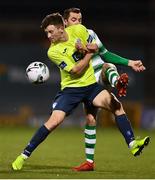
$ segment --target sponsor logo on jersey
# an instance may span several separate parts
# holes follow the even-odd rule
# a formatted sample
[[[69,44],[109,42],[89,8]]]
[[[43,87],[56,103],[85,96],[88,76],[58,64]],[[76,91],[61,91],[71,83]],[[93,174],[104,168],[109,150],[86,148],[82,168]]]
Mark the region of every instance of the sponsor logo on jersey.
[[[88,43],[91,43],[93,40],[93,38],[90,34],[87,40]]]
[[[72,56],[75,62],[76,62],[80,60],[84,57],[84,54],[80,53],[79,51],[75,51]]]
[[[63,69],[68,65],[63,61],[59,64],[59,66],[62,70]]]

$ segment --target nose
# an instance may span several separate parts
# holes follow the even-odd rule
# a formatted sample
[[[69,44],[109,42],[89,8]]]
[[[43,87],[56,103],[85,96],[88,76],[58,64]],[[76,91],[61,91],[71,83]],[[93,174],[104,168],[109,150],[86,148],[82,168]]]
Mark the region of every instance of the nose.
[[[76,19],[75,24],[79,24],[80,23],[78,19],[77,21]]]

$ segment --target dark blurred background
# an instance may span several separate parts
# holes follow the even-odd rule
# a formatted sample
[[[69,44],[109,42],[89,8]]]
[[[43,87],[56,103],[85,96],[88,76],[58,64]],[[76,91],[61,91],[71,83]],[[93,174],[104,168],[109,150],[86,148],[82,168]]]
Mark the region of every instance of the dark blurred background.
[[[42,123],[48,117],[53,99],[56,93],[60,88],[59,83],[60,79],[59,74],[59,70],[48,59],[46,54],[49,44],[44,33],[40,30],[40,23],[45,15],[58,11],[62,14],[64,9],[72,7],[77,7],[81,9],[83,16],[83,23],[86,27],[94,30],[98,35],[100,39],[108,50],[121,56],[133,59],[141,59],[146,67],[146,71],[142,73],[136,73],[127,67],[117,66],[120,73],[125,72],[129,74],[130,79],[127,97],[122,99],[126,110],[136,127],[140,127],[150,129],[155,128],[155,95],[154,97],[155,88],[154,82],[155,74],[155,1],[151,0],[140,0],[136,1],[130,0],[107,0],[97,1],[79,0],[75,1],[71,0],[66,1],[58,0],[54,1],[46,0],[30,1],[10,0],[1,0],[0,3],[0,64],[0,124],[22,124],[27,123],[34,126]],[[47,64],[50,70],[51,76],[49,80],[45,84],[39,85],[30,84],[25,77],[25,69],[32,61],[41,61]],[[82,109],[80,105],[69,119],[64,123],[69,125],[84,124],[84,118]],[[113,124],[105,121],[112,116],[104,112],[99,112],[99,122],[102,126],[109,126]]]

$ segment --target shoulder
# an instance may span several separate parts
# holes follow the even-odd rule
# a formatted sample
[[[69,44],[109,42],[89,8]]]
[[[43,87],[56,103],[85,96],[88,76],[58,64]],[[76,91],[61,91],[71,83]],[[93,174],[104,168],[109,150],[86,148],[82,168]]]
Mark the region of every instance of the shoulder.
[[[89,34],[96,34],[92,29],[88,29]]]
[[[83,29],[87,29],[86,28],[84,25],[80,24],[75,24],[77,25],[72,25],[64,29],[69,30]]]
[[[88,33],[95,38],[97,35],[94,30],[90,29],[88,29]]]
[[[72,33],[76,34],[83,33],[88,33],[87,29],[84,25],[80,24],[76,24],[78,25],[73,25],[66,28],[65,29],[68,33]]]
[[[47,52],[48,57],[51,59],[58,59],[58,58],[60,54],[59,52],[58,54],[59,48],[57,46],[52,44],[49,48]]]

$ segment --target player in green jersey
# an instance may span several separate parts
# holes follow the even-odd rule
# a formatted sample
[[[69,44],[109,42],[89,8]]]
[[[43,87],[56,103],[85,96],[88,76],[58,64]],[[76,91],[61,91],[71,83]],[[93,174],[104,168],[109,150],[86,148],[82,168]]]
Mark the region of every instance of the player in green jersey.
[[[117,88],[117,87],[119,76],[117,69],[113,64],[117,64],[131,67],[134,71],[140,72],[145,70],[145,68],[141,60],[132,60],[125,58],[119,56],[107,50],[98,37],[96,33],[92,30],[88,29],[88,31],[92,38],[95,39],[97,46],[98,44],[99,52],[92,57],[92,63],[94,70],[95,75],[97,82],[104,81],[104,82],[107,81],[109,82],[111,86]],[[63,15],[65,22],[66,27],[77,24],[81,24],[82,22],[82,17],[81,10],[78,8],[69,8],[64,11],[64,15]],[[124,90],[121,94],[121,92],[118,92],[119,96],[127,95],[126,94],[125,87]],[[110,63],[105,63],[104,60],[107,62],[109,62]],[[119,88],[118,91],[120,91]]]
[[[51,45],[48,51],[48,55],[49,59],[53,62],[59,67],[61,75],[61,90],[56,96],[54,100],[52,113],[48,120],[39,128],[21,154],[16,159],[12,164],[13,170],[21,170],[27,158],[28,158],[41,142],[43,142],[50,133],[62,123],[66,116],[70,114],[77,106],[79,103],[83,102],[87,105],[91,104],[96,107],[104,108],[112,112],[115,116],[116,121],[127,143],[130,148],[131,153],[135,156],[139,155],[144,147],[149,143],[150,137],[145,137],[144,139],[136,140],[129,121],[128,120],[121,103],[117,99],[113,94],[104,89],[101,85],[97,83],[94,75],[94,71],[91,62],[91,57],[93,56],[93,52],[90,49],[84,56],[74,47],[78,39],[87,47],[87,43],[90,42],[91,37],[88,33],[86,27],[80,24],[71,26],[65,29],[63,17],[58,13],[54,13],[46,16],[43,20],[41,26],[47,35],[48,38],[51,43]],[[92,41],[93,44],[93,38]]]
[[[95,41],[98,46],[99,50],[97,54],[92,57],[92,64],[97,82],[98,82],[104,85],[110,84],[112,88],[113,87],[117,88],[122,87],[120,88],[122,89],[118,89],[118,93],[121,97],[121,95],[126,95],[126,84],[125,86],[121,86],[118,83],[120,79],[124,79],[125,81],[126,74],[123,74],[120,76],[115,65],[114,65],[110,63],[118,64],[131,67],[134,70],[139,72],[145,70],[145,68],[140,60],[130,60],[119,56],[113,53],[108,51],[104,46],[96,34],[93,30],[88,29],[88,32]],[[79,166],[73,168],[74,170],[81,171],[86,171],[93,170],[94,168],[94,156],[96,140],[96,117],[97,109],[89,106],[85,106],[86,118],[86,122],[84,134],[85,134],[85,146],[86,162],[83,163]],[[81,24],[82,22],[82,17],[81,10],[78,8],[69,8],[64,11],[64,15],[63,15],[65,22],[66,27],[68,27],[77,24]],[[78,46],[81,51],[82,47],[81,42],[78,42]],[[107,62],[111,62],[109,63],[105,63],[104,60]],[[109,90],[109,85],[108,88]]]

